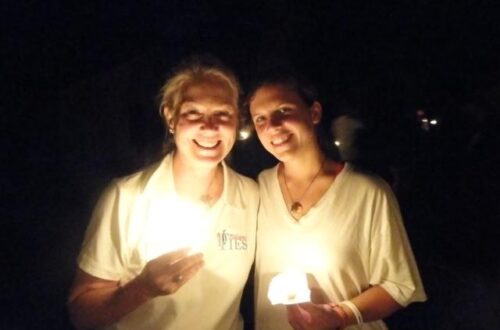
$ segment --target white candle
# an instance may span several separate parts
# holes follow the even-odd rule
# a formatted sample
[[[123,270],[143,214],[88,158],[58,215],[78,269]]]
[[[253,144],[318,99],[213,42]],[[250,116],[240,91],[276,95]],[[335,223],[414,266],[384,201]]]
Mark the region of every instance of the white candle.
[[[310,291],[308,287],[307,278],[306,274],[302,272],[293,270],[291,270],[277,274],[271,281],[268,290],[268,297],[272,305],[281,304],[295,304],[307,302],[310,302]]]

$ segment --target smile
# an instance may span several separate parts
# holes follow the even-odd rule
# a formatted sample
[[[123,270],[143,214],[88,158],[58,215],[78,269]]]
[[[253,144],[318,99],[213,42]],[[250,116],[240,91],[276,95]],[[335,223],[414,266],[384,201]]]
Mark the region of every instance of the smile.
[[[291,134],[287,134],[285,135],[281,135],[276,137],[271,140],[271,144],[275,146],[277,146],[286,143],[291,138]]]
[[[210,141],[203,141],[193,140],[194,143],[199,147],[206,150],[209,150],[217,148],[221,142],[220,140]]]

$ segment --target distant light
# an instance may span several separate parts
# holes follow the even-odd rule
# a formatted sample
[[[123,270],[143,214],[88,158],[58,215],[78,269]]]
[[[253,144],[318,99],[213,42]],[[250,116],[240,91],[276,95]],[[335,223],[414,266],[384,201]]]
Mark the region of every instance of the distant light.
[[[239,139],[242,140],[247,140],[250,136],[251,134],[249,130],[247,129],[241,129],[239,132]]]
[[[438,123],[439,122],[435,119],[432,119],[430,122],[431,125],[437,125]]]
[[[421,129],[426,130],[424,131],[429,131],[430,129],[429,122],[428,118],[424,117],[425,118],[421,118]]]
[[[339,142],[341,141],[335,140],[334,143],[336,146],[340,146],[341,143]]]

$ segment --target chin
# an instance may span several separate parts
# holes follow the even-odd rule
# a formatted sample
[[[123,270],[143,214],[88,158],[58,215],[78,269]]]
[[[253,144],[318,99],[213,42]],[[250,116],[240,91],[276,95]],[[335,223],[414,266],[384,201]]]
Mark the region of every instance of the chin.
[[[284,151],[286,152],[274,153],[273,156],[281,162],[285,162],[291,160],[295,155],[295,154],[289,151]]]
[[[222,160],[226,157],[221,154],[219,154],[217,155],[209,156],[205,155],[196,155],[195,158],[198,162],[208,165],[215,165],[222,161]]]

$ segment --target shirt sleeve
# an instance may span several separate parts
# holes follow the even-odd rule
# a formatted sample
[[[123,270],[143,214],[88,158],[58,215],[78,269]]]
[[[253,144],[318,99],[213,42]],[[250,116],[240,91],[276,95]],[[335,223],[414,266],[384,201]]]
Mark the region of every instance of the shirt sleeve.
[[[89,224],[87,228],[80,253],[78,257],[78,264],[81,269],[89,274],[99,278],[110,280],[119,280],[121,276],[124,266],[125,254],[123,247],[124,237],[120,223],[120,192],[117,184],[114,182],[108,186],[101,196],[94,210]]]
[[[372,207],[373,211],[370,248],[370,285],[379,285],[383,288],[402,306],[406,306],[412,302],[426,300],[426,296],[420,276],[410,244],[403,224],[401,215],[397,201],[391,190],[388,186],[385,186],[375,192],[375,196]]]

